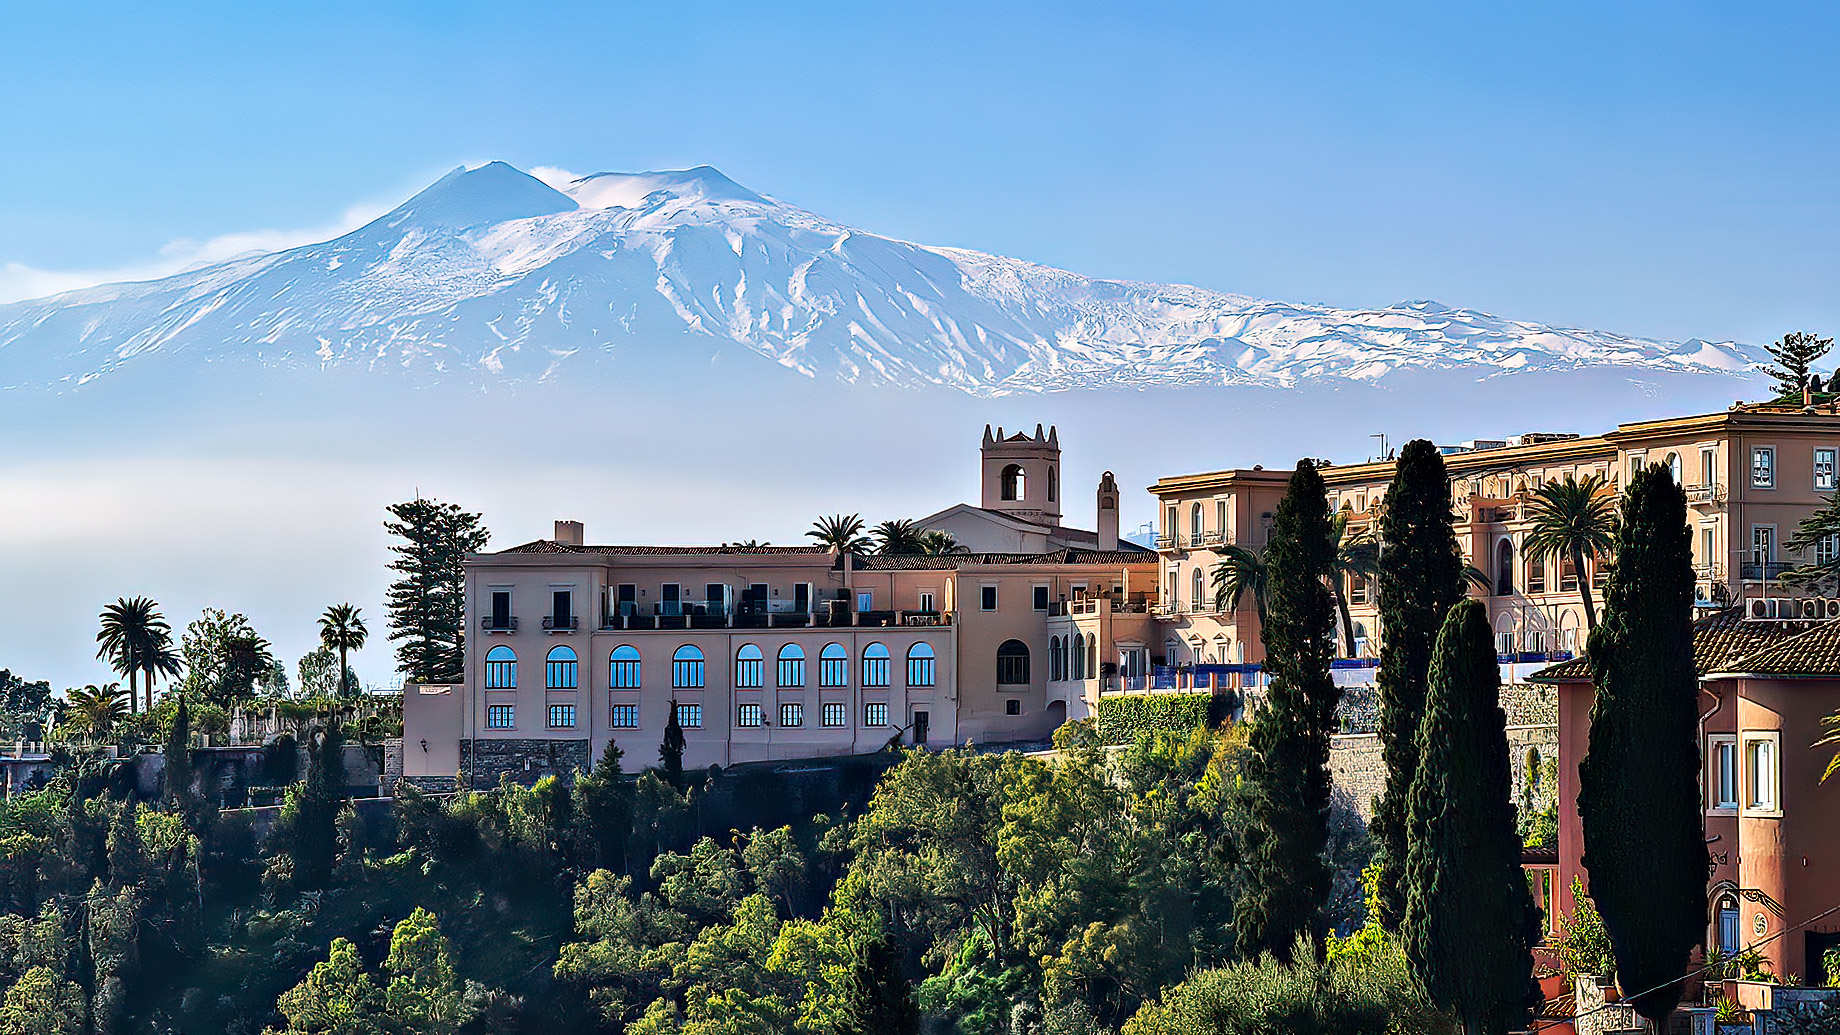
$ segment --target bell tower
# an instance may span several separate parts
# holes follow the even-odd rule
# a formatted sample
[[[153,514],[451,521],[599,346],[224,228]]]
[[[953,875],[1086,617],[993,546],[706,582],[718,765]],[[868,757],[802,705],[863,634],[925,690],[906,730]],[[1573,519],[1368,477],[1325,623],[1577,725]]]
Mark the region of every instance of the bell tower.
[[[1033,436],[1020,432],[1006,436],[1002,428],[986,426],[981,447],[982,465],[981,507],[1050,528],[1061,525],[1060,450],[1056,428],[1050,426],[1045,433],[1038,423]]]
[[[1113,472],[1107,470],[1102,476],[1097,492],[1097,516],[1096,521],[1097,549],[1101,551],[1116,551],[1119,547],[1119,510],[1120,496]]]

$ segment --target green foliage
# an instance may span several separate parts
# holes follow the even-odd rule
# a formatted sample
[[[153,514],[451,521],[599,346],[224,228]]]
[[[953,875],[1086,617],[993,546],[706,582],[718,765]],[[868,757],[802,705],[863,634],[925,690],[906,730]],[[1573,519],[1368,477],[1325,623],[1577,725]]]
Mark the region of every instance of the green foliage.
[[[1521,842],[1516,830],[1504,713],[1499,706],[1499,671],[1485,606],[1467,599],[1452,608],[1435,645],[1418,747],[1420,766],[1409,792],[1407,815],[1408,853],[1404,875],[1406,905],[1399,936],[1413,972],[1433,1000],[1462,1020],[1466,1035],[1501,1035],[1521,1028],[1539,997],[1530,949],[1539,940],[1539,920],[1520,864]]]
[[[1702,938],[1706,911],[1706,852],[1701,811],[1696,673],[1692,645],[1693,568],[1685,497],[1665,466],[1651,465],[1633,475],[1623,501],[1616,563],[1607,588],[1605,620],[1591,636],[1589,654],[1596,691],[1586,756],[1580,764],[1579,807],[1586,849],[1583,859],[1594,898],[1615,949],[1618,971],[1628,987],[1659,990],[1633,998],[1638,1014],[1657,1021],[1675,1007],[1681,990],[1671,979],[1684,971],[1690,951]]]
[[[1586,893],[1581,879],[1574,877],[1571,888],[1575,904],[1571,913],[1561,919],[1559,933],[1554,940],[1552,948],[1561,965],[1562,972],[1568,985],[1572,984],[1580,974],[1615,977],[1616,961],[1609,936],[1595,905]]]
[[[908,555],[926,553],[925,531],[913,519],[891,519],[879,523],[870,530],[869,535],[873,542],[877,553],[884,555]]]
[[[66,980],[53,968],[40,965],[27,970],[6,992],[0,1003],[0,1029],[12,1035],[79,1035],[83,1031],[84,1001],[82,990],[73,982]]]
[[[1233,613],[1240,608],[1243,598],[1250,594],[1257,614],[1263,622],[1266,615],[1269,591],[1268,583],[1269,575],[1264,558],[1258,551],[1236,544],[1227,544],[1218,551],[1222,559],[1213,569],[1210,576],[1217,609]]]
[[[1592,474],[1581,481],[1569,475],[1563,480],[1546,482],[1534,490],[1525,515],[1533,525],[1524,538],[1522,549],[1526,556],[1547,558],[1557,565],[1570,560],[1577,578],[1588,629],[1595,630],[1598,624],[1591,579],[1586,569],[1586,558],[1601,557],[1615,549],[1617,526],[1614,500],[1604,479]]]
[[[367,641],[368,630],[361,616],[361,610],[348,603],[341,603],[327,608],[319,620],[319,635],[322,646],[338,653],[337,673],[342,674],[336,695],[342,698],[356,697],[359,692],[357,681],[348,664],[349,651],[361,649]]]
[[[624,871],[627,863],[628,842],[632,834],[635,809],[633,784],[625,778],[622,769],[623,751],[610,740],[600,760],[590,773],[577,773],[571,790],[578,834],[575,855],[587,868],[603,868]]]
[[[864,534],[864,523],[859,514],[837,514],[819,517],[806,535],[822,546],[836,553],[866,553],[873,546],[870,538]]]
[[[1324,483],[1310,460],[1301,460],[1277,511],[1265,554],[1270,588],[1269,620],[1261,625],[1269,673],[1268,706],[1253,725],[1246,784],[1246,827],[1240,838],[1242,881],[1234,918],[1242,953],[1271,953],[1285,962],[1300,939],[1319,946],[1327,933],[1324,911],[1332,879],[1325,857],[1330,807],[1328,752],[1340,693],[1329,675],[1334,649],[1335,610],[1327,584],[1332,568],[1334,545]]]
[[[281,995],[276,1007],[287,1023],[284,1029],[269,1029],[269,1035],[397,1035],[444,1035],[463,1026],[474,1014],[451,965],[448,940],[441,934],[435,915],[419,906],[394,928],[383,970],[387,979],[382,988],[364,969],[355,945],[343,937],[332,940],[327,959],[314,965],[302,982]]]
[[[1212,695],[1204,693],[1159,693],[1137,696],[1106,696],[1099,701],[1096,719],[1098,740],[1105,744],[1129,744],[1141,736],[1160,732],[1181,733],[1208,726]]]
[[[1763,347],[1773,360],[1765,372],[1772,378],[1778,399],[1800,403],[1804,387],[1809,386],[1813,363],[1829,352],[1833,344],[1833,338],[1823,338],[1811,333],[1799,331],[1786,334],[1776,342]]]
[[[463,563],[467,554],[483,550],[490,535],[480,524],[480,515],[468,512],[453,504],[419,499],[388,506],[385,531],[400,540],[389,547],[394,557],[390,567],[398,576],[386,593],[390,640],[395,641],[398,666],[412,682],[428,683],[457,683],[463,676],[463,646],[466,624]]]
[[[678,707],[676,698],[669,701],[667,722],[659,751],[659,755],[666,778],[673,787],[683,788],[682,759],[686,744],[685,736],[678,718]]]
[[[336,720],[309,732],[307,737],[308,765],[302,781],[290,786],[271,836],[283,866],[271,870],[271,882],[278,890],[311,891],[323,889],[331,878],[339,852],[338,818],[345,780],[342,758],[344,737]]]
[[[275,665],[268,641],[256,634],[247,617],[241,614],[227,614],[218,608],[206,608],[200,617],[189,624],[182,637],[180,651],[186,670],[181,689],[188,696],[227,707],[254,696],[258,682],[268,675]]]
[[[40,739],[50,709],[51,687],[48,681],[28,681],[6,669],[0,669],[0,740]]]
[[[1806,558],[1803,562],[1783,574],[1782,579],[1787,584],[1807,586],[1830,595],[1840,588],[1840,558],[1830,557],[1824,561],[1819,559],[1825,551],[1819,547],[1840,532],[1840,493],[1823,497],[1823,507],[1801,519],[1795,533],[1783,545],[1787,552]]]
[[[171,644],[171,630],[154,601],[146,597],[122,598],[104,607],[99,616],[98,658],[106,660],[116,672],[129,679],[131,710],[142,678],[146,680],[148,710],[152,707],[154,682],[159,678],[175,676],[179,673],[180,661]]]
[[[1405,819],[1408,791],[1418,768],[1418,733],[1422,718],[1430,663],[1437,634],[1450,608],[1465,597],[1464,560],[1453,530],[1448,473],[1441,453],[1430,440],[1410,440],[1400,452],[1378,527],[1380,545],[1376,566],[1381,652],[1376,678],[1378,695],[1378,732],[1386,774],[1383,791],[1375,802],[1371,826],[1381,863],[1379,914],[1384,927],[1396,929],[1404,911],[1403,871],[1408,850]]]
[[[62,719],[56,732],[61,735],[73,733],[95,740],[106,739],[117,724],[130,716],[130,703],[127,692],[117,683],[110,683],[104,686],[91,685],[67,691],[65,705],[61,712]]]
[[[334,651],[322,645],[302,656],[297,663],[297,683],[302,696],[310,698],[331,698],[337,696],[339,684],[339,659]]]
[[[1300,940],[1289,954],[1295,963],[1281,964],[1271,955],[1195,974],[1146,1006],[1124,1026],[1122,1035],[1266,1035],[1275,1031],[1291,1035],[1448,1035],[1455,1030],[1449,1019],[1424,1002],[1398,949],[1384,939],[1373,954],[1344,954],[1320,963],[1315,948]]]
[[[189,812],[197,807],[197,798],[193,788],[194,777],[190,754],[191,740],[188,702],[182,694],[178,700],[171,723],[168,727],[162,753],[162,798],[184,812]]]

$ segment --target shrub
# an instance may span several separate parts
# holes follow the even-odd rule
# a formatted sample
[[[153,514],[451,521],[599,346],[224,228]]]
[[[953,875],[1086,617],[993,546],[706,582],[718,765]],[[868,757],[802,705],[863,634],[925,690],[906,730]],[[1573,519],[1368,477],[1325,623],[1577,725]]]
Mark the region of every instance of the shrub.
[[[1615,960],[1608,934],[1594,905],[1586,894],[1581,880],[1575,877],[1571,886],[1575,904],[1573,912],[1562,920],[1559,934],[1553,945],[1568,987],[1577,975],[1583,973],[1615,977]]]
[[[1161,732],[1184,733],[1210,724],[1210,711],[1213,695],[1205,693],[1164,693],[1147,695],[1101,698],[1097,714],[1098,738],[1104,744],[1130,744],[1142,734]]]

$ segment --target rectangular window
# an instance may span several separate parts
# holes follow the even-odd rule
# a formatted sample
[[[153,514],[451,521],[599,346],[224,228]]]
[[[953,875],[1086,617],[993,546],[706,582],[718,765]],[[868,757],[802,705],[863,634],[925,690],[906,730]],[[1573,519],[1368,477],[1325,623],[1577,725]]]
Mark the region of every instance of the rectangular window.
[[[859,612],[866,612],[874,610],[873,605],[873,595],[872,591],[858,591],[856,601],[856,607]]]
[[[1706,525],[1701,527],[1700,544],[1700,564],[1709,569],[1716,564],[1715,525]]]
[[[1166,521],[1163,533],[1167,546],[1173,547],[1177,544],[1178,528],[1178,508],[1174,506],[1169,506],[1166,511]]]
[[[1016,716],[1021,714],[1021,702],[1017,699],[1008,699],[1005,703],[1005,714],[1011,716]]]
[[[1700,452],[1701,472],[1701,484],[1707,488],[1711,488],[1717,485],[1716,460],[1716,451],[1712,448],[1702,448]]]
[[[780,706],[780,726],[784,728],[796,728],[802,726],[802,704],[792,703],[787,703]]]
[[[566,590],[552,590],[551,627],[555,629],[567,629],[573,627],[572,591]]]
[[[676,616],[683,614],[682,601],[682,588],[680,584],[663,584],[661,588],[659,608],[658,613],[667,616]]]
[[[491,593],[491,605],[489,619],[489,628],[496,630],[508,630],[513,628],[511,609],[511,594],[509,590],[496,590]]]
[[[1813,451],[1813,487],[1816,491],[1831,492],[1836,488],[1835,468],[1836,462],[1836,451],[1832,448],[1818,448]]]
[[[764,676],[764,659],[760,657],[739,657],[736,663],[736,686],[740,689],[759,689],[763,686]]]
[[[1778,788],[1779,784],[1777,742],[1774,734],[1746,737],[1744,745],[1746,810],[1760,812],[1774,812],[1779,810]]]
[[[679,704],[677,708],[678,725],[684,729],[702,729],[702,704]]]
[[[1752,565],[1763,566],[1769,564],[1774,558],[1774,540],[1775,530],[1773,526],[1757,525],[1752,528],[1753,536],[1751,559]],[[1760,573],[1760,577],[1768,573]]]
[[[745,728],[756,728],[761,726],[763,717],[762,706],[757,703],[745,703],[738,707],[737,726]]]
[[[1216,518],[1215,527],[1222,542],[1226,542],[1228,527],[1228,503],[1225,499],[1216,501]]]
[[[985,611],[996,611],[998,607],[998,587],[994,585],[980,586],[980,608]]]
[[[1348,577],[1350,581],[1349,592],[1349,603],[1354,604],[1366,604],[1368,600],[1368,584],[1366,579],[1357,574],[1352,574]]]
[[[936,686],[935,658],[930,656],[923,657],[910,656],[908,660],[907,683],[909,687],[919,688]]]
[[[935,597],[933,591],[923,591],[919,593],[919,610],[925,612],[932,612],[936,611],[935,602]]]
[[[1751,450],[1751,482],[1753,487],[1769,489],[1775,486],[1774,467],[1774,447],[1758,446]]]
[[[514,706],[509,704],[494,704],[487,707],[487,729],[511,729],[515,727],[515,713]]]
[[[1817,539],[1814,545],[1814,560],[1817,565],[1827,566],[1834,564],[1836,560],[1840,558],[1840,534],[1831,534]]]
[[[825,703],[822,707],[822,726],[827,727],[841,727],[847,724],[847,705],[843,703]]]
[[[885,651],[879,656],[865,655],[862,661],[862,686],[867,687],[889,687],[890,671],[889,659]]]
[[[571,704],[551,704],[548,710],[550,728],[573,728],[575,724],[575,706]]]
[[[1708,738],[1707,765],[1708,787],[1708,810],[1735,810],[1738,806],[1738,781],[1739,777],[1736,738],[1730,735],[1713,735]]]
[[[1035,611],[1044,612],[1048,610],[1049,604],[1050,587],[1043,585],[1033,586],[1033,606]]]
[[[618,729],[635,729],[639,727],[639,706],[631,704],[616,704],[611,708],[610,727]]]
[[[1628,469],[1631,480],[1646,467],[1646,455],[1639,453],[1629,454],[1629,462]]]
[[[726,615],[728,611],[729,587],[722,583],[708,583],[705,587],[705,613],[711,615]]]
[[[888,707],[886,703],[875,702],[864,704],[864,725],[872,727],[884,727],[888,725]]]

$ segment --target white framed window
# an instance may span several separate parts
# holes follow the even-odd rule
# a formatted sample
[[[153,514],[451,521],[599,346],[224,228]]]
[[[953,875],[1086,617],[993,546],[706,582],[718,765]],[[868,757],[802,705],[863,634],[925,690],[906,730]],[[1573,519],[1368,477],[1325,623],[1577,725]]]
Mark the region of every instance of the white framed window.
[[[635,729],[639,727],[639,706],[635,704],[617,704],[612,706],[610,718],[610,727],[618,729]]]
[[[868,612],[874,610],[873,605],[873,592],[865,590],[857,592],[856,603],[857,610],[861,612]]]
[[[1646,453],[1633,453],[1628,455],[1628,468],[1629,476],[1633,479],[1636,474],[1643,470],[1646,465]]]
[[[571,704],[553,704],[548,707],[549,728],[573,728],[575,724],[575,706]]]
[[[1840,534],[1831,534],[1817,539],[1814,545],[1814,560],[1817,565],[1830,565],[1840,558]]]
[[[510,729],[515,728],[515,709],[513,704],[494,704],[487,707],[487,729]]]
[[[1192,605],[1190,609],[1196,612],[1208,611],[1205,576],[1203,567],[1198,566],[1192,571],[1191,580]]]
[[[1815,448],[1813,452],[1813,487],[1816,491],[1831,492],[1836,489],[1836,450],[1832,448]]]
[[[1700,565],[1710,568],[1716,564],[1716,526],[1712,524],[1705,524],[1700,527]]]
[[[1773,446],[1754,446],[1751,451],[1751,483],[1754,488],[1774,489],[1775,485],[1775,451]]]
[[[1743,781],[1744,813],[1781,815],[1780,788],[1780,732],[1742,734]]]
[[[1222,542],[1226,541],[1227,533],[1229,528],[1228,515],[1228,500],[1220,499],[1215,501],[1215,530]]]
[[[762,726],[763,714],[761,705],[757,703],[745,703],[738,706],[737,727],[750,728],[757,728]]]
[[[884,727],[888,725],[888,704],[881,702],[871,702],[864,705],[864,725],[872,727]]]
[[[1706,760],[1707,790],[1707,809],[1711,812],[1735,811],[1738,807],[1739,772],[1737,738],[1731,734],[1714,734],[1708,736]]]
[[[1763,567],[1775,559],[1775,525],[1754,525],[1752,531],[1751,564]]]
[[[918,595],[919,606],[918,610],[925,612],[933,612],[937,610],[935,606],[935,594],[929,590],[927,591],[921,591]]]
[[[678,725],[684,729],[702,729],[702,704],[679,704],[677,708]]]
[[[1701,484],[1709,489],[1715,487],[1718,482],[1716,466],[1716,448],[1702,447],[1700,451],[1701,477]]]
[[[785,703],[780,706],[780,727],[793,728],[802,727],[803,704],[796,703]]]
[[[847,704],[836,702],[823,704],[821,718],[823,727],[841,727],[847,724]]]

